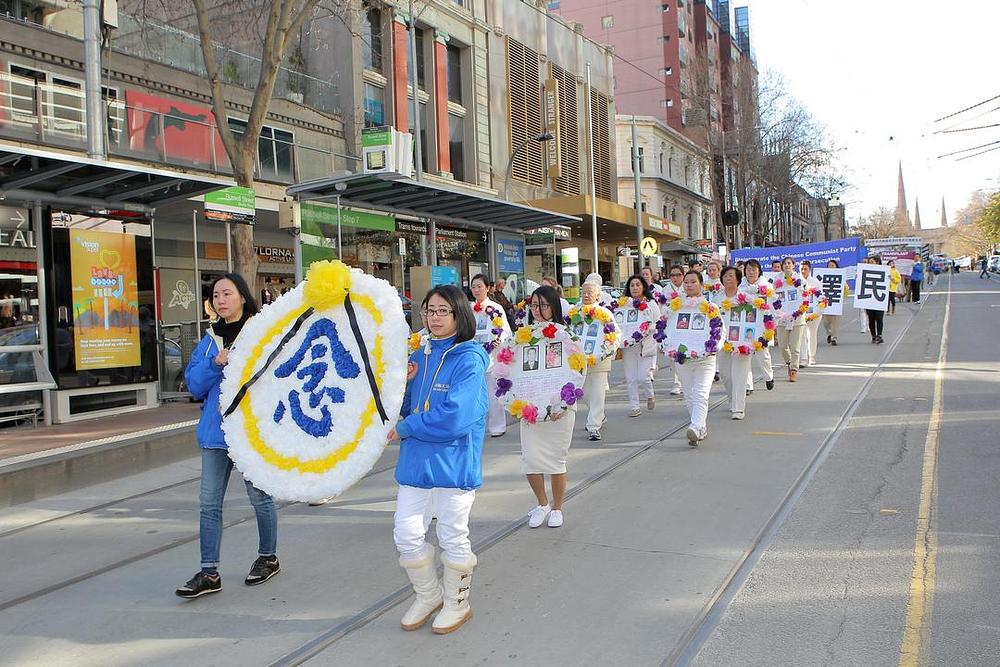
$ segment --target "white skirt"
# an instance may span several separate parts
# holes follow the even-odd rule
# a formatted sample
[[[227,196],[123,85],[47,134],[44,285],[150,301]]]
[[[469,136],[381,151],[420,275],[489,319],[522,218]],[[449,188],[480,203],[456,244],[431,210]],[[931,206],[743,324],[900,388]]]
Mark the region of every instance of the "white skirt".
[[[522,469],[525,474],[562,474],[567,472],[566,461],[573,434],[577,409],[573,405],[559,421],[549,421],[533,424],[520,423],[520,436],[522,451]]]

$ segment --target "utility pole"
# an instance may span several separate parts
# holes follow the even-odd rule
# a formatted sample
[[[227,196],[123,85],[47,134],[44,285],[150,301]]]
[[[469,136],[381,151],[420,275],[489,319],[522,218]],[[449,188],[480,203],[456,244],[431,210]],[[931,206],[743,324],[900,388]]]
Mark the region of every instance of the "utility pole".
[[[641,251],[641,247],[643,236],[641,203],[641,189],[640,166],[638,147],[638,133],[635,115],[633,115],[631,124],[632,138],[632,165],[634,180],[635,202],[635,219],[637,238],[637,244],[636,248],[637,258],[637,268],[636,273],[640,273],[643,263],[643,256]]]
[[[415,180],[421,181],[423,175],[421,133],[421,125],[419,109],[418,81],[417,70],[416,27],[416,18],[414,0],[409,0],[408,25],[410,59],[412,63],[410,77],[413,100],[412,124],[414,136]]]
[[[585,97],[588,139],[588,157],[589,191],[592,210],[593,271],[598,272],[598,259],[599,255],[598,236],[598,228],[596,204],[595,162],[593,140],[594,135],[592,107],[591,72],[591,66],[589,61],[586,66],[586,82]]]
[[[101,19],[100,0],[84,0],[83,5],[85,60],[84,64],[85,74],[85,97],[87,140],[87,149],[88,157],[102,160],[106,158],[106,151],[104,135],[103,111],[102,107],[103,99],[101,84]]]

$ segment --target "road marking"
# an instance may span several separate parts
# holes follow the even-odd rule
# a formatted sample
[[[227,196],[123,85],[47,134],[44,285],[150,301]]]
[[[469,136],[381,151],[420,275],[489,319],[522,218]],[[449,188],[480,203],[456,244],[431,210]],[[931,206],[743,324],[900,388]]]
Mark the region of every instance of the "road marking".
[[[751,435],[760,436],[802,436],[804,433],[796,432],[788,432],[766,431],[753,431]]]
[[[937,534],[933,524],[937,493],[937,482],[936,477],[942,408],[943,370],[946,362],[951,293],[949,288],[946,301],[939,355],[935,371],[933,401],[924,452],[912,571],[910,583],[905,625],[900,648],[899,667],[917,667],[926,661],[926,651],[930,637],[933,601],[936,580]]]

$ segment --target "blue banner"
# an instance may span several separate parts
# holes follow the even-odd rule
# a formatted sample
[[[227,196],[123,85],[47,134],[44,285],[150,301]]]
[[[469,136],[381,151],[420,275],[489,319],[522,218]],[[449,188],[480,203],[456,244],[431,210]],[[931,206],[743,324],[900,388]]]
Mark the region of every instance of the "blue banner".
[[[749,259],[757,259],[762,265],[765,271],[770,270],[770,266],[773,261],[779,261],[788,255],[797,262],[807,258],[814,267],[825,267],[827,262],[832,259],[837,261],[841,269],[855,266],[860,262],[862,246],[858,237],[839,240],[801,245],[772,247],[768,248],[744,248],[732,250],[730,254],[730,262],[734,264],[738,261],[745,261]]]
[[[501,275],[512,273],[524,273],[524,241],[505,238],[497,242],[498,272]]]

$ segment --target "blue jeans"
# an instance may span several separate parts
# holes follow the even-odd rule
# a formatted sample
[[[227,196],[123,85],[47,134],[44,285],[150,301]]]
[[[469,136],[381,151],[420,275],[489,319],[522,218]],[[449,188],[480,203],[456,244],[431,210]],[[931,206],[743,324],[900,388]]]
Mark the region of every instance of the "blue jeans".
[[[202,473],[200,491],[200,547],[202,568],[218,568],[222,535],[222,507],[233,464],[225,449],[202,449]],[[277,512],[273,499],[266,493],[258,489],[248,480],[244,480],[248,496],[256,514],[259,537],[259,556],[271,556],[276,554],[277,524]]]

